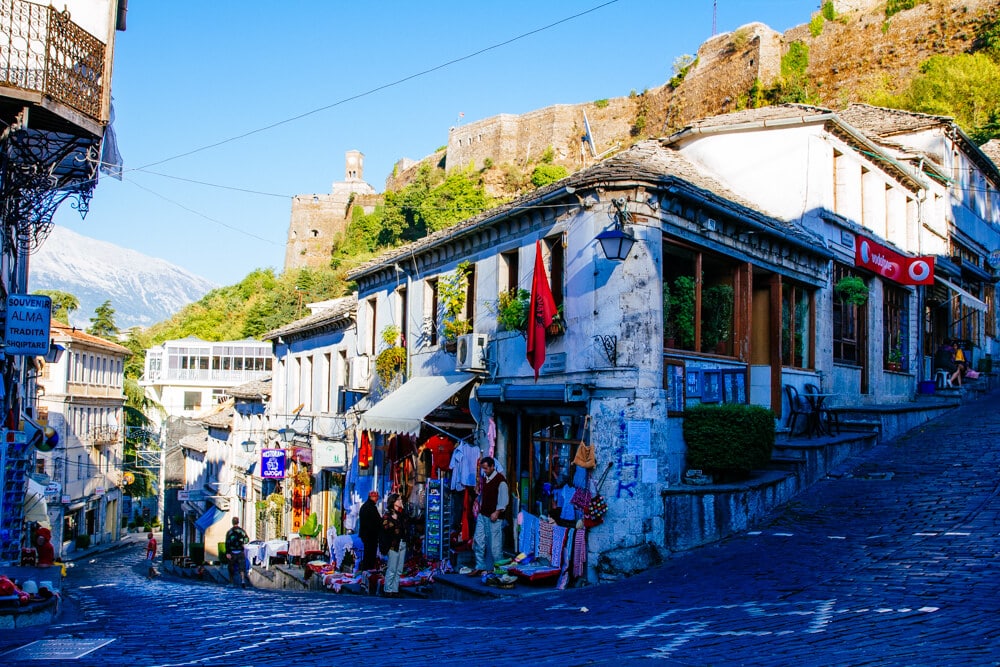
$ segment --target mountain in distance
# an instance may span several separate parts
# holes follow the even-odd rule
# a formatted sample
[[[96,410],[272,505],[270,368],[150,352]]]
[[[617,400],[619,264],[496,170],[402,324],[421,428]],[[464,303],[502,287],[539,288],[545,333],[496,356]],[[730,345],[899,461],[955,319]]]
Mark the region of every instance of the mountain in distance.
[[[167,319],[189,304],[198,300],[217,285],[166,261],[109,243],[86,237],[64,227],[53,226],[51,233],[29,260],[29,291],[57,290],[73,294],[80,301],[80,308],[70,314],[71,325],[87,329],[96,308],[110,299],[116,324],[121,331],[136,325],[146,327]]]

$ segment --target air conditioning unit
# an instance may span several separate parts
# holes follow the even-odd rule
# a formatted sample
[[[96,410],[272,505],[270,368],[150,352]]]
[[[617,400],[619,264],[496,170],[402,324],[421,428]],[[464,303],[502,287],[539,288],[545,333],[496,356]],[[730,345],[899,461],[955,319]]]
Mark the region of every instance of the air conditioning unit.
[[[347,390],[357,392],[369,392],[371,381],[371,359],[367,354],[349,359],[348,385]]]
[[[489,337],[485,334],[472,333],[459,336],[457,340],[456,359],[456,371],[486,371],[486,349]]]

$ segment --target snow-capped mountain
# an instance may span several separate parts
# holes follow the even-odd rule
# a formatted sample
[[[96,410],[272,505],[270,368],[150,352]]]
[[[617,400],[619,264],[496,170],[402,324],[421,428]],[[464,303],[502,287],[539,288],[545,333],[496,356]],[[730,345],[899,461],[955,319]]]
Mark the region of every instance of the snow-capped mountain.
[[[148,326],[167,319],[186,305],[199,299],[216,286],[211,282],[166,261],[109,243],[85,237],[64,227],[54,226],[50,235],[31,257],[29,265],[29,287],[31,292],[47,289],[64,291],[76,296],[81,307],[72,313],[70,324],[83,328],[88,327],[96,307],[109,300],[115,312],[115,321],[120,330],[135,326]]]

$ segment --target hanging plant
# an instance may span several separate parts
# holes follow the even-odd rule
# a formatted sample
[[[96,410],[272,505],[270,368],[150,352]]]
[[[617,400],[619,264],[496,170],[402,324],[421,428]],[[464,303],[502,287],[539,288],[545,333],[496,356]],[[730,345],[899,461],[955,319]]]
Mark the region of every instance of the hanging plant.
[[[388,387],[399,376],[406,372],[407,362],[407,356],[405,348],[398,346],[393,346],[385,349],[377,355],[375,362],[375,371],[380,380],[382,385]]]
[[[846,303],[857,306],[861,306],[866,303],[869,293],[868,288],[864,281],[859,277],[855,276],[844,276],[836,285],[834,289],[838,297]]]
[[[462,317],[465,309],[468,287],[468,276],[472,269],[471,264],[467,261],[459,264],[453,272],[441,278],[438,283],[438,293],[442,309],[441,320],[441,334],[445,341],[451,343],[455,342],[458,336],[472,331],[472,323]]]

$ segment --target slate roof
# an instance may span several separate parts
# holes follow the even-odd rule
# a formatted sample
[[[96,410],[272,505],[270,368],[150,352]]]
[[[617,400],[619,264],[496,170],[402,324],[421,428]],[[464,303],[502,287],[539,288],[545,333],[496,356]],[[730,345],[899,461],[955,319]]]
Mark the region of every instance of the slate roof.
[[[262,395],[268,398],[271,394],[272,380],[269,376],[268,378],[254,380],[232,388],[227,391],[228,394],[236,398],[260,398]]]
[[[266,340],[272,340],[282,336],[313,330],[348,319],[356,310],[357,300],[355,294],[332,301],[331,307],[295,321],[274,330],[267,332],[262,338]]]
[[[201,418],[199,421],[207,426],[218,428],[229,428],[232,424],[235,411],[231,400],[221,409],[214,413]]]
[[[768,121],[772,121],[823,116],[834,113],[831,109],[800,104],[784,104],[745,110],[703,118],[690,122],[685,128],[700,128],[729,127],[752,123],[762,123],[766,126]],[[682,134],[685,130],[681,130],[676,134]]]
[[[845,110],[836,113],[845,122],[873,138],[884,139],[896,134],[917,132],[937,127],[950,127],[953,123],[953,119],[949,117],[932,115],[902,110],[871,106],[866,104],[855,103],[848,106]]]
[[[528,209],[547,199],[564,196],[566,188],[580,189],[597,185],[643,183],[667,185],[674,184],[703,198],[732,208],[735,213],[742,214],[774,229],[776,233],[796,238],[801,242],[817,246],[818,252],[823,246],[820,239],[798,225],[780,220],[729,190],[718,181],[701,170],[679,152],[666,146],[659,140],[644,140],[611,157],[547,186],[540,188],[500,206],[460,222],[452,227],[433,233],[421,239],[388,251],[351,271],[347,276],[349,280],[354,280],[404,257],[419,253],[497,220],[514,214],[521,209]]]
[[[979,147],[987,157],[1000,169],[1000,139],[991,139],[990,141]]]

